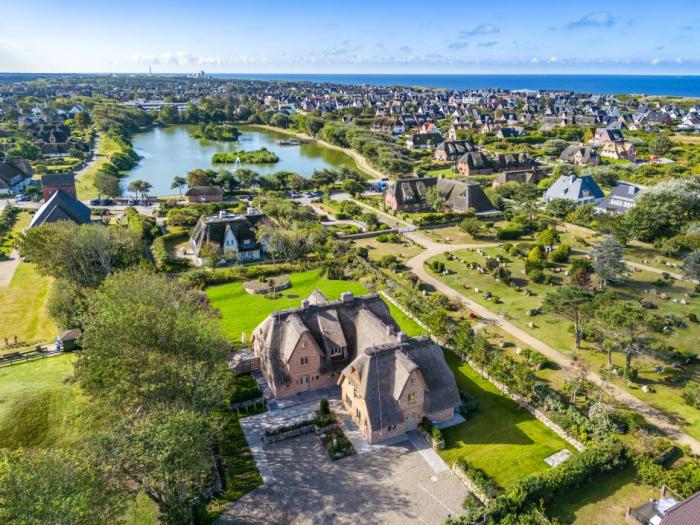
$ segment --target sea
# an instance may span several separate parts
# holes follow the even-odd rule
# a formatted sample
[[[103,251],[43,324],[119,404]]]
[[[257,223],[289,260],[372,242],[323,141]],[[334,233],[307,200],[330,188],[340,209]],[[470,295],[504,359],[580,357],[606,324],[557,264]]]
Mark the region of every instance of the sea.
[[[427,74],[255,74],[214,74],[210,75],[215,78],[295,81],[308,81],[318,83],[329,83],[363,85],[400,86],[456,89],[462,90],[494,88],[512,90],[526,89],[535,90],[559,90],[598,94],[635,94],[682,97],[700,97],[700,76],[650,75],[534,75],[512,74],[471,74],[467,75]]]

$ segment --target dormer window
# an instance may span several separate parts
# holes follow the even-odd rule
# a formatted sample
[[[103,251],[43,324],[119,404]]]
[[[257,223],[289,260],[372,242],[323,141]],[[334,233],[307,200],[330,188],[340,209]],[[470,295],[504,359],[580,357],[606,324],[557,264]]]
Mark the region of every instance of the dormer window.
[[[407,396],[407,400],[408,402],[412,402],[415,401],[415,392],[409,392]]]
[[[343,349],[340,347],[334,347],[330,349],[330,354],[333,358],[335,356],[339,356],[343,354]]]

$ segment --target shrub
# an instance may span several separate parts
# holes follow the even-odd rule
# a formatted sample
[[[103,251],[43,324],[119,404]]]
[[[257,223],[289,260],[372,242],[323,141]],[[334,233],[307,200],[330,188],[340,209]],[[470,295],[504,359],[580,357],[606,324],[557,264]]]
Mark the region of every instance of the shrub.
[[[571,247],[566,244],[562,244],[555,249],[549,254],[549,258],[552,262],[561,263],[567,262],[569,258],[571,251]]]
[[[497,239],[502,240],[515,240],[519,238],[526,233],[525,228],[521,225],[517,223],[511,223],[506,226],[502,228],[497,228],[496,233]]]
[[[687,382],[683,390],[682,396],[686,403],[691,406],[696,408],[700,407],[700,383],[696,380],[692,380]]]
[[[543,283],[545,279],[545,275],[544,274],[541,270],[537,269],[534,269],[527,273],[528,276],[533,282],[538,283]]]
[[[445,266],[443,262],[436,260],[435,260],[430,263],[431,269],[437,273],[443,273],[445,269]]]
[[[482,470],[468,464],[464,458],[458,458],[455,462],[454,467],[472,481],[487,499],[493,499],[497,497],[502,490],[500,486]]]
[[[388,234],[382,234],[376,237],[378,242],[383,243],[401,243],[402,239],[401,235],[396,233],[390,233]]]

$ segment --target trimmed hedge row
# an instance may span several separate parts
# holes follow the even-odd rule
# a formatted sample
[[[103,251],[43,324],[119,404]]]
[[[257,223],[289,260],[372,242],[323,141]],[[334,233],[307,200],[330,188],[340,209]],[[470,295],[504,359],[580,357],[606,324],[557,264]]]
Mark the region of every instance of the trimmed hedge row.
[[[198,269],[187,272],[180,276],[180,280],[187,285],[192,287],[201,289],[207,286],[237,281],[256,279],[260,277],[270,277],[282,274],[300,272],[312,269],[318,265],[306,263],[280,263],[276,264],[261,264],[249,266],[236,266],[224,269],[213,271],[202,269]]]
[[[541,500],[546,502],[555,496],[589,481],[595,475],[621,467],[626,463],[624,443],[616,440],[611,440],[590,447],[556,467],[548,470],[533,474],[519,481],[507,489],[495,499],[488,512],[489,518],[497,523],[509,514],[517,514],[536,504]]]
[[[166,242],[181,242],[188,238],[189,234],[186,230],[181,232],[177,232],[165,234],[156,238],[152,244],[151,250],[156,266],[158,269],[169,273],[182,270],[189,266],[188,261],[172,257],[167,250]]]

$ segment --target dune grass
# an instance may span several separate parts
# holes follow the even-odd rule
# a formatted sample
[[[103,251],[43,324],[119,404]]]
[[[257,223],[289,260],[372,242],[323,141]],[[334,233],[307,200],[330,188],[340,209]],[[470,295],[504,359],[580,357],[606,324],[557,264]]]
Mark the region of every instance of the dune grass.
[[[466,422],[444,430],[446,448],[439,453],[450,466],[461,456],[471,465],[484,471],[503,488],[530,474],[550,468],[545,462],[545,458],[566,448],[575,453],[571,446],[515,402],[502,394],[488,381],[482,378],[468,365],[464,364],[452,353],[446,352],[445,357],[454,374],[460,391],[466,391],[478,401],[478,410],[470,415]]]

